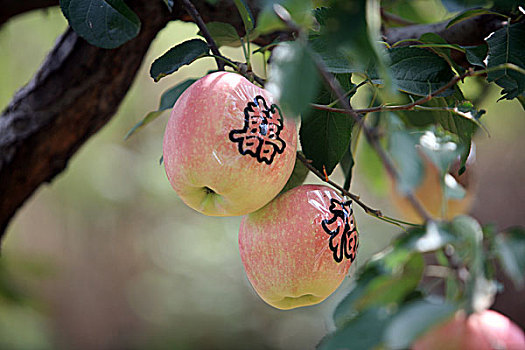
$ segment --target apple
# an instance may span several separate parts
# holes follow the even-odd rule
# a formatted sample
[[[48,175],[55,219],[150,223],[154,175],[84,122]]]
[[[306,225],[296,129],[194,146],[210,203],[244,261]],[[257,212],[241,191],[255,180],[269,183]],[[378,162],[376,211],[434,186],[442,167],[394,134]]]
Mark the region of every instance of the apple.
[[[230,216],[243,215],[254,211],[264,206],[278,194],[286,183],[294,167],[297,147],[297,133],[294,121],[284,117],[271,94],[265,90],[256,86],[240,75],[230,72],[216,72],[203,77],[191,85],[176,101],[166,128],[163,144],[163,157],[166,173],[171,185],[183,201],[192,208],[206,215],[219,216]]]
[[[294,188],[278,196],[262,209],[243,217],[239,234],[239,247],[241,259],[248,278],[258,295],[267,303],[279,309],[288,309],[320,303],[336,290],[343,280],[356,256],[359,241],[353,214],[351,201],[343,198],[334,190],[326,186],[316,185],[303,185]]]
[[[414,343],[412,347],[413,350],[487,350],[496,349],[519,350],[525,349],[525,337],[522,330],[505,316],[497,312],[490,310],[486,310],[482,312],[473,314],[466,318],[465,313],[461,312],[456,313],[453,318],[427,332]]]
[[[436,166],[425,158],[424,163],[424,175],[421,183],[414,191],[414,196],[433,217],[449,220],[459,215],[466,214],[469,212],[472,206],[475,192],[474,174],[471,162],[469,161],[465,172],[460,176],[456,176],[460,163],[455,162],[447,175],[448,180],[456,181],[465,189],[466,193],[464,197],[459,199],[449,198],[447,200],[445,213],[442,212],[443,191],[440,178],[440,173]],[[410,202],[397,190],[396,184],[392,182],[391,199],[395,206],[405,219],[417,223],[423,223],[423,219],[419,215],[412,206]]]

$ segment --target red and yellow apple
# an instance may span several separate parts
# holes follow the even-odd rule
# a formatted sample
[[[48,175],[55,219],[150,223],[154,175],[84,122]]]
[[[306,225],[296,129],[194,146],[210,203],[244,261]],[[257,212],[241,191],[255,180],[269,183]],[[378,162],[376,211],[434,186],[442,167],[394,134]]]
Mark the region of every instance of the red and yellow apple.
[[[341,284],[355,258],[359,242],[350,200],[344,199],[334,190],[326,186],[314,185],[303,185],[294,188],[280,195],[263,208],[244,217],[241,223],[239,235],[239,243],[240,255],[248,278],[256,292],[265,302],[279,309],[288,309],[315,304],[324,300]]]
[[[263,207],[279,193],[286,183],[294,167],[297,144],[297,135],[295,122],[284,117],[271,94],[253,84],[239,74],[228,72],[216,72],[203,77],[191,85],[179,98],[174,106],[165,131],[163,146],[163,158],[168,179],[174,189],[186,204],[196,210],[207,215],[220,216],[244,215]]]
[[[515,324],[505,316],[497,312],[490,310],[485,311],[471,315],[467,318],[463,312],[459,312],[451,319],[446,321],[442,324],[428,331],[413,344],[412,349],[415,350],[489,350],[494,349],[521,350],[525,349],[525,337],[523,331]]]

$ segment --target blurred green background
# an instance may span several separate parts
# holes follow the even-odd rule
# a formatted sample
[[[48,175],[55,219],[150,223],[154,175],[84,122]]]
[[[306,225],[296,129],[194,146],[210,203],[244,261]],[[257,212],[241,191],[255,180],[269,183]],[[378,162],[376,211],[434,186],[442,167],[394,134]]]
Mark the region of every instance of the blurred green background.
[[[162,151],[162,136],[168,112],[127,141],[122,140],[127,131],[148,112],[157,108],[161,92],[190,77],[199,77],[215,66],[213,59],[203,59],[156,84],[148,75],[149,66],[154,59],[174,45],[196,35],[197,29],[193,24],[173,22],[156,39],[130,91],[113,120],[86,143],[70,162],[68,168],[49,185],[42,186],[26,203],[11,223],[3,243],[0,272],[0,349],[310,349],[332,328],[331,311],[352,284],[349,276],[337,292],[320,305],[289,311],[279,311],[263,303],[251,288],[243,270],[237,247],[237,234],[241,217],[217,218],[203,216],[185,206],[170,187],[159,161]],[[477,160],[475,168],[477,194],[472,213],[483,223],[494,222],[501,228],[516,224],[524,224],[525,172],[523,160],[525,120],[523,110],[517,102],[497,102],[498,89],[491,89],[483,107],[488,111],[485,120],[491,135],[480,133],[477,139]],[[12,19],[0,29],[0,106],[6,106],[14,93],[30,79],[67,24],[57,8],[31,13]],[[365,148],[358,156],[352,191],[361,195],[364,201],[390,215],[398,215],[388,198],[389,185],[370,164],[370,153]],[[372,218],[357,208],[356,217],[361,235],[360,251],[352,272],[387,245],[399,229]],[[515,300],[508,309],[524,314],[523,302]],[[224,49],[225,54],[241,60],[240,50]],[[306,182],[319,183],[311,175]],[[445,11],[437,11],[432,16],[443,16]],[[262,75],[261,65],[255,68]],[[467,92],[476,88],[465,86]]]

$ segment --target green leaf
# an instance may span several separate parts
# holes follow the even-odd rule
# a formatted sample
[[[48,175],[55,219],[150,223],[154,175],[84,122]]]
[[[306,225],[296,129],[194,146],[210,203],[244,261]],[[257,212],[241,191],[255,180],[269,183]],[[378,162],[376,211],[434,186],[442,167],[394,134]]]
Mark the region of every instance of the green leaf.
[[[279,102],[280,106],[288,117],[297,117],[303,112],[307,110],[317,91],[318,74],[312,56],[303,43],[297,41],[291,42],[281,43],[274,49],[269,79],[266,85],[267,90],[271,92]]]
[[[335,323],[337,327],[340,327],[348,321],[357,316],[359,313],[356,307],[356,301],[363,297],[370,283],[383,274],[382,270],[377,262],[369,262],[359,273],[356,279],[353,288],[337,306],[334,312],[333,317]]]
[[[254,28],[254,22],[255,22],[252,14],[249,8],[245,2],[244,0],[234,0],[234,2],[238,10],[244,25],[247,36]]]
[[[235,28],[230,24],[222,22],[207,22],[206,26],[210,34],[216,43],[219,47],[224,46],[236,47],[240,47],[242,43],[240,38]],[[202,32],[200,30],[197,34],[202,36]]]
[[[349,57],[343,53],[337,50],[333,50],[323,39],[318,36],[316,37],[310,37],[309,44],[313,51],[316,52],[319,57],[323,62],[325,66],[327,71],[333,73],[351,73],[357,71],[355,67],[352,67]]]
[[[259,34],[266,34],[277,31],[286,29],[286,25],[277,17],[273,9],[273,4],[279,4],[285,8],[290,14],[296,25],[305,28],[310,28],[312,21],[312,0],[270,0],[265,2],[266,4],[263,9],[259,14],[256,29]]]
[[[152,111],[147,114],[144,118],[133,126],[128,132],[125,136],[124,139],[126,140],[130,137],[136,132],[159,117],[162,113],[164,111]]]
[[[401,301],[408,295],[415,290],[419,283],[423,274],[425,263],[421,254],[417,253],[411,255],[404,265],[397,266],[393,275],[384,275],[376,278],[370,282],[361,298],[356,301],[356,309],[361,310],[376,306],[385,306],[391,303],[397,303]]]
[[[172,48],[154,61],[150,69],[150,75],[156,83],[162,78],[176,71],[184,65],[188,65],[200,57],[207,54],[209,52],[209,48],[206,42],[200,39],[193,39],[184,42]]]
[[[409,132],[406,130],[393,130],[390,134],[388,147],[391,155],[397,167],[398,173],[397,185],[400,192],[405,193],[418,186],[421,182],[423,176],[424,168],[422,160],[415,146],[419,143],[421,132]]]
[[[464,52],[466,50],[459,45],[455,44],[450,44],[444,39],[436,33],[425,33],[418,39],[424,44],[414,45],[410,45],[413,47],[427,48],[444,59],[448,65],[454,68],[457,72],[462,73],[466,70],[463,67],[457,64],[452,57],[451,51],[455,51]]]
[[[158,110],[161,111],[172,108],[176,102],[183,92],[193,84],[193,83],[198,80],[194,79],[188,79],[169,89],[164,92],[161,96],[160,102]]]
[[[525,70],[525,22],[521,22],[505,26],[505,27],[493,33],[487,40],[489,49],[487,66],[489,69],[504,64],[513,64]],[[489,82],[494,82],[503,88],[502,93],[502,98],[508,99],[512,99],[525,92],[525,74],[509,68],[499,70],[490,71],[487,78]]]
[[[486,67],[485,62],[484,62],[487,56],[488,52],[488,45],[484,43],[483,44],[476,46],[463,46],[463,47],[466,51],[466,57],[469,63],[474,66],[478,66],[484,68]]]
[[[454,76],[449,64],[441,57],[425,49],[413,47],[397,47],[389,50],[391,63],[390,64],[394,85],[400,90],[419,96],[425,96],[437,90],[449,82]],[[447,96],[453,93],[454,89],[449,89],[438,96]]]
[[[518,100],[522,106],[522,107],[525,111],[525,93],[523,93],[518,96],[517,97]]]
[[[121,0],[61,0],[60,5],[64,15],[75,32],[91,44],[98,47],[109,49],[115,48],[121,45],[137,36],[140,30],[141,25],[140,20],[136,14]]]
[[[309,172],[309,169],[297,158],[296,157],[294,168],[290,177],[284,187],[281,191],[280,193],[282,193],[286,192],[291,189],[296,187],[302,185],[306,178]]]
[[[470,18],[471,18],[486,14],[499,15],[503,17],[506,17],[499,13],[487,9],[479,8],[477,9],[470,9],[461,13],[455,17],[451,20],[449,22],[446,27],[446,28],[450,28],[452,26]]]
[[[439,114],[438,122],[444,129],[458,136],[460,145],[462,150],[460,158],[460,167],[464,170],[465,165],[471,150],[472,138],[478,129],[479,125],[478,119],[486,112],[483,110],[476,110],[472,104],[468,101],[464,101],[456,107],[457,112],[453,113],[452,112]],[[460,174],[464,172],[460,170]]]
[[[321,172],[325,170],[329,176],[348,149],[350,144],[352,128],[354,124],[354,120],[349,115],[313,109],[308,113],[303,115],[301,119],[301,126],[299,134],[302,149],[308,159],[312,160],[312,165]],[[336,99],[335,93],[325,87],[319,93],[315,101],[317,103],[326,105]],[[346,91],[351,89],[350,74],[341,74],[336,76],[342,86]]]
[[[507,276],[511,278],[517,289],[522,289],[525,285],[525,229],[522,227],[513,227],[497,235],[495,239],[496,250],[497,256],[502,267]]]
[[[185,81],[164,92],[161,97],[159,107],[157,111],[153,111],[148,113],[143,119],[133,126],[133,128],[129,130],[125,137],[127,139],[136,132],[160,116],[162,112],[173,107],[175,103],[182,93],[192,84],[197,80],[194,79],[189,79]]]
[[[456,310],[455,306],[446,302],[438,303],[433,303],[426,300],[421,300],[403,306],[397,314],[391,318],[384,332],[384,339],[385,343],[389,348],[396,349],[408,349],[412,343],[429,329],[438,324],[443,322],[452,317]]]
[[[346,323],[340,328],[333,333],[328,335],[322,339],[317,348],[319,350],[363,349],[373,349],[381,343],[381,339],[380,335],[391,317],[384,309],[369,309]]]

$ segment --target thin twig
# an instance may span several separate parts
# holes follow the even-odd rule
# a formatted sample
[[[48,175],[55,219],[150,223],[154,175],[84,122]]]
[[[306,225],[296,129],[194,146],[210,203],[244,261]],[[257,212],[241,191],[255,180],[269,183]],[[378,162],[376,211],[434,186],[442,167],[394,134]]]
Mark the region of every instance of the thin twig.
[[[341,86],[331,73],[328,72],[323,62],[317,58],[317,56],[312,55],[317,69],[324,81],[336,95],[342,105],[349,113],[362,130],[369,143],[379,156],[387,172],[393,180],[398,180],[398,173],[392,161],[383,149],[378,140],[373,134],[359,114],[354,111],[349,102],[344,97],[345,93]],[[292,21],[291,17],[285,8],[279,5],[274,5],[274,11],[277,15],[291,30],[299,32],[302,30]],[[411,204],[421,217],[426,221],[431,221],[432,217],[410,190],[405,195]],[[462,78],[458,77],[444,86],[443,92]],[[431,97],[427,97],[421,100],[428,101]]]
[[[213,54],[216,56],[222,57],[216,44],[208,30],[202,18],[197,10],[190,0],[181,0],[182,4],[185,9],[193,19],[199,28]],[[215,57],[216,63],[219,70],[224,70],[224,66],[225,66],[224,62],[217,57]]]
[[[313,173],[319,178],[325,182],[329,184],[338,190],[344,195],[349,197],[365,210],[366,213],[371,214],[378,217],[382,217],[383,216],[380,210],[375,209],[371,208],[365,204],[361,201],[359,196],[352,193],[346,190],[342,187],[328,178],[321,172],[314,167],[309,160],[304,157],[300,152],[297,152],[297,158]]]
[[[311,104],[311,107],[315,109],[338,113],[347,114],[352,115],[356,113],[359,114],[363,114],[375,112],[391,111],[404,110],[413,110],[418,106],[423,104],[429,101],[433,98],[442,93],[453,86],[466,77],[476,75],[476,73],[472,70],[468,70],[460,76],[455,76],[445,85],[424,97],[421,98],[411,103],[403,105],[391,106],[387,106],[383,105],[369,108],[357,109],[349,110],[345,108],[337,108],[331,107],[327,105]]]

